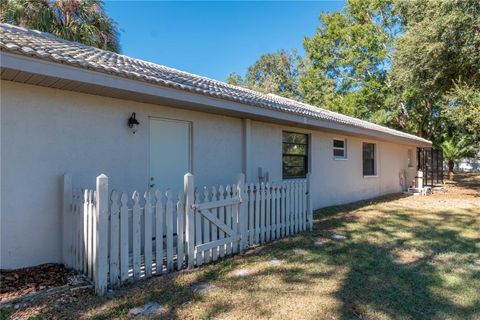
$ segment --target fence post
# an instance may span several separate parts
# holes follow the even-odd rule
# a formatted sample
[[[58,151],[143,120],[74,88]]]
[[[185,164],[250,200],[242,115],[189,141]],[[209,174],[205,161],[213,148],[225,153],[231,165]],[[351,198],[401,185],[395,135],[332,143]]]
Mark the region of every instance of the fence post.
[[[239,208],[239,215],[238,219],[239,227],[239,232],[241,237],[240,242],[240,253],[243,253],[246,247],[247,239],[247,214],[246,207],[247,209],[246,195],[245,178],[245,174],[242,173],[237,176],[237,182],[238,194],[240,199]],[[253,233],[253,227],[252,230]]]
[[[311,186],[311,173],[307,173],[307,214],[309,222],[309,230],[312,231],[313,227],[313,213],[312,202],[311,195],[312,197]]]
[[[108,251],[108,213],[109,201],[108,178],[104,173],[96,177],[96,214],[95,218],[97,227],[96,230],[96,247],[95,254],[96,252],[95,263],[95,292],[102,297],[106,291],[107,285],[108,263],[107,259]]]
[[[65,266],[69,268],[73,267],[72,254],[72,238],[73,234],[71,226],[72,226],[71,210],[73,191],[72,180],[72,176],[69,172],[63,175],[63,187],[62,220],[62,260]]]
[[[184,174],[184,184],[185,204],[186,226],[186,235],[185,239],[187,246],[187,254],[188,268],[191,269],[194,267],[194,252],[195,238],[194,211],[192,207],[194,203],[194,176],[190,173]]]

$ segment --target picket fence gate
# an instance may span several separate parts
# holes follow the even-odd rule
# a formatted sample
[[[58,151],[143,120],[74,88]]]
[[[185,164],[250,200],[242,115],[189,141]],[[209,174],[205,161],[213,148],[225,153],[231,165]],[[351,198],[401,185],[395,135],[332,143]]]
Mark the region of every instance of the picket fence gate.
[[[284,181],[277,183],[245,184],[244,174],[238,175],[237,184],[199,189],[195,188],[193,174],[187,173],[184,177],[184,191],[174,195],[170,190],[139,193],[135,191],[130,200],[125,192],[109,191],[108,177],[103,174],[96,178],[96,189],[73,189],[72,174],[65,174],[63,184],[63,238],[62,251],[64,264],[84,274],[95,284],[95,290],[98,295],[104,295],[108,287],[113,288],[127,282],[185,268],[191,268],[212,262],[229,255],[243,252],[248,248],[307,230],[313,227],[313,216],[310,193],[310,176],[302,180]]]

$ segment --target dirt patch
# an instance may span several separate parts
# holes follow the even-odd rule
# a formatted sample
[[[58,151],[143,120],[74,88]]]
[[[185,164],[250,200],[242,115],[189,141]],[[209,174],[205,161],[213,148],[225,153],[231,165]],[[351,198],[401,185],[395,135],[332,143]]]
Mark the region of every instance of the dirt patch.
[[[48,289],[50,288],[63,286],[68,284],[69,278],[73,277],[74,273],[63,266],[59,264],[45,264],[34,267],[12,270],[0,270],[0,281],[1,285],[0,290],[0,301],[4,301],[30,293]]]
[[[414,248],[410,249],[404,249],[394,250],[392,253],[395,262],[399,264],[409,264],[414,263],[419,261],[423,258],[425,257],[424,253]]]

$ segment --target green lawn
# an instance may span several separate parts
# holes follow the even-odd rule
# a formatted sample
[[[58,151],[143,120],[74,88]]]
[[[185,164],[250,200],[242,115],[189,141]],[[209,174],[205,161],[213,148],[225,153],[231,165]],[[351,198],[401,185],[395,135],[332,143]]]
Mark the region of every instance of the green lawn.
[[[156,278],[123,288],[112,298],[98,298],[89,292],[68,297],[67,302],[60,308],[56,308],[47,300],[16,313],[42,314],[46,317],[121,318],[128,318],[129,309],[152,300],[166,307],[164,316],[174,318],[207,318],[346,319],[480,319],[480,176],[463,176],[460,183],[450,185],[447,192],[440,192],[428,197],[389,196],[371,202],[326,208],[316,213],[315,232],[302,234],[249,251],[246,255],[230,258],[202,269]],[[214,285],[216,289],[200,294],[192,292],[191,286],[199,281]],[[333,234],[346,235],[346,240],[330,240]],[[240,269],[245,269],[248,275],[241,277],[234,274]],[[272,259],[280,259],[280,264],[271,264]],[[314,245],[318,240],[323,244]]]

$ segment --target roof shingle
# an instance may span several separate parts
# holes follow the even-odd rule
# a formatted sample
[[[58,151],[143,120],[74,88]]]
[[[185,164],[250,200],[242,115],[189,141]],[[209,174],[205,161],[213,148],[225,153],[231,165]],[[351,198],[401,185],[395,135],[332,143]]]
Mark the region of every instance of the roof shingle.
[[[0,24],[0,50],[34,57],[51,61],[111,74],[118,76],[156,84],[162,86],[169,87],[267,109],[275,110],[299,115],[315,119],[319,119],[388,134],[425,143],[430,141],[413,135],[320,108],[289,99],[270,94],[265,94],[244,88],[231,85],[215,80],[134,58],[58,38],[50,34],[18,27],[7,24]]]

